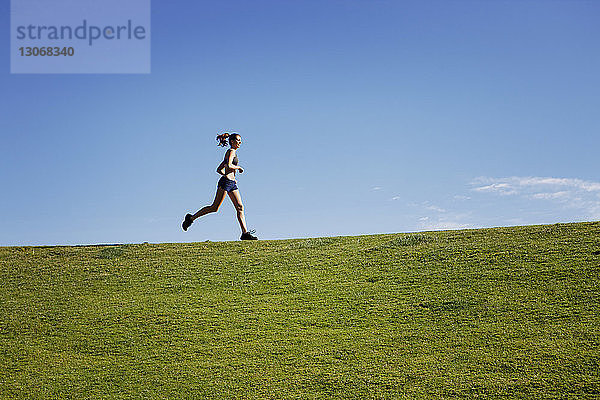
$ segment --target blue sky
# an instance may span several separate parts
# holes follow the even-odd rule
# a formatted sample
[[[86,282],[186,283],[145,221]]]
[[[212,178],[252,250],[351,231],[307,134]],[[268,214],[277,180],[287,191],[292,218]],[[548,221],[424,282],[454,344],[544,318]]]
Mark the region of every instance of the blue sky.
[[[225,151],[216,146],[215,135],[224,131],[241,132],[244,142],[238,154],[245,173],[238,178],[249,226],[262,239],[348,235],[600,220],[600,165],[597,154],[600,143],[600,3],[595,1],[336,1],[151,1],[151,74],[10,74],[9,1],[0,3],[4,36],[0,38],[0,118],[1,150],[0,245],[36,245],[237,240],[240,230],[228,198],[219,212],[200,219],[185,233],[179,228],[184,215],[212,202],[218,177],[214,171]]]

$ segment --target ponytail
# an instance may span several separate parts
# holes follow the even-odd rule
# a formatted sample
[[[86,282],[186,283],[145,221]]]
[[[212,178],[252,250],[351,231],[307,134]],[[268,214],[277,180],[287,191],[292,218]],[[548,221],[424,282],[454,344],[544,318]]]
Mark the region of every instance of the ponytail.
[[[228,145],[228,144],[231,140],[235,140],[235,137],[240,136],[238,133],[230,133],[226,132],[222,134],[221,134],[216,137],[216,139],[218,142],[218,146],[222,146],[224,147]]]
[[[216,139],[219,143],[218,142],[218,146],[223,146],[223,147],[227,146],[228,142],[229,134],[230,133],[226,132],[222,134],[217,136]]]

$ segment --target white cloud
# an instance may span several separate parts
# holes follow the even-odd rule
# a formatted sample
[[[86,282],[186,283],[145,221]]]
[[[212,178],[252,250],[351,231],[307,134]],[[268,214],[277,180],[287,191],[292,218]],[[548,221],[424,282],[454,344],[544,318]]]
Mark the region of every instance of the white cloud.
[[[443,221],[437,220],[439,221],[425,221],[421,224],[421,228],[425,230],[456,230],[478,228],[475,225],[458,221]]]
[[[380,187],[376,186],[371,189],[373,191],[377,191],[383,189]]]
[[[564,199],[568,198],[570,194],[569,193],[568,191],[559,191],[561,192],[547,193],[536,193],[531,196],[534,199]]]
[[[590,192],[595,191],[600,192],[600,183],[594,182],[584,181],[579,179],[559,178],[548,178],[530,177],[525,178],[517,178],[517,182],[522,186],[559,186],[570,187]]]
[[[535,201],[547,201],[554,202],[563,207],[575,210],[583,219],[600,219],[600,183],[572,178],[534,177],[513,177],[502,178],[480,177],[471,182],[473,192],[486,193],[507,196],[515,196]]]
[[[433,211],[439,213],[443,213],[447,212],[447,210],[441,207],[431,203],[430,201],[425,201],[419,204],[412,204],[412,205],[423,209],[429,211]]]
[[[440,207],[434,205],[430,205],[425,207],[428,210],[442,213],[446,212],[446,210]]]
[[[444,210],[443,213],[438,213],[434,215],[426,216],[419,218],[419,223],[420,229],[429,230],[454,230],[475,228],[479,227],[472,223],[473,216],[471,211],[463,212],[465,211],[450,211]],[[435,206],[430,206],[434,208],[439,208]]]
[[[600,183],[596,182],[586,181],[580,179],[566,178],[538,177],[514,177],[500,178],[480,177],[471,182],[475,185],[485,185],[472,189],[476,191],[487,191],[510,192],[514,194],[526,189],[533,190],[537,188],[562,187],[580,190],[588,192],[600,192]]]
[[[492,184],[472,189],[479,192],[495,192],[502,195],[512,195],[518,193],[510,184],[506,183],[492,183]]]
[[[398,196],[394,196],[396,197],[391,198],[391,200],[398,200],[401,198]]]

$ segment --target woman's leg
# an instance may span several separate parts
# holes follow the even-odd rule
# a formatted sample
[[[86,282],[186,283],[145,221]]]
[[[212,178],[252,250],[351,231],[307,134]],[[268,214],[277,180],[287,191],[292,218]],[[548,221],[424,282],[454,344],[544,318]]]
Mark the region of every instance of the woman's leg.
[[[231,200],[237,212],[237,218],[241,228],[243,234],[247,232],[246,222],[245,221],[244,210],[239,190],[234,190],[228,193]]]
[[[220,187],[218,187],[213,203],[209,206],[204,207],[198,211],[192,216],[192,220],[194,220],[201,216],[208,214],[208,213],[217,212],[223,201],[224,200],[226,191]]]

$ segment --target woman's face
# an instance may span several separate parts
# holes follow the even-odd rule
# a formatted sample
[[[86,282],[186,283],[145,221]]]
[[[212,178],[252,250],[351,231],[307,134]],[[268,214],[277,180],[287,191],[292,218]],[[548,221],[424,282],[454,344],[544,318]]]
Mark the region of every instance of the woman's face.
[[[237,149],[241,146],[242,140],[241,141],[241,136],[237,135],[230,140],[230,144],[232,148]]]

